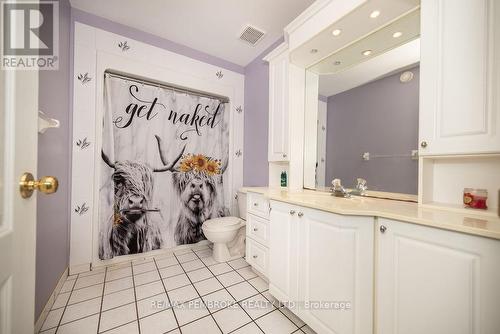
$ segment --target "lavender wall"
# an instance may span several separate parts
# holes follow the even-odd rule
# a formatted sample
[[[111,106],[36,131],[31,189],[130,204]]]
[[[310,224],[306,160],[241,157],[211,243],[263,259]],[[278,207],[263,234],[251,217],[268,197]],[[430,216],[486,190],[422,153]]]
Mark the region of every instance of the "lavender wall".
[[[363,152],[369,152],[373,155],[410,154],[411,150],[417,149],[418,141],[419,75],[419,67],[410,70],[415,74],[413,81],[404,84],[399,81],[400,73],[375,81],[328,98],[327,125],[327,135],[326,180],[328,184],[334,178],[340,178],[345,186],[353,186],[355,178],[360,177],[367,178],[369,189],[413,194],[417,194],[418,162],[407,157],[403,158],[383,158],[366,161],[362,160],[361,156]]]
[[[244,135],[244,169],[243,184],[246,186],[267,186],[269,179],[268,148],[268,120],[269,98],[269,64],[261,59],[284,41],[282,37],[260,55],[245,67],[245,104]]]
[[[37,195],[37,229],[36,252],[36,274],[35,319],[37,319],[61,276],[67,267],[69,260],[69,216],[70,212],[69,195],[69,175],[70,161],[69,156],[71,140],[69,136],[70,130],[69,113],[70,79],[69,51],[70,39],[70,6],[68,0],[60,0],[59,13],[60,17],[59,26],[59,71],[39,71],[39,110],[45,112],[49,117],[57,119],[61,122],[61,127],[57,129],[50,129],[38,136],[38,175],[55,175],[59,181],[59,188],[57,193],[49,196],[41,194]]]

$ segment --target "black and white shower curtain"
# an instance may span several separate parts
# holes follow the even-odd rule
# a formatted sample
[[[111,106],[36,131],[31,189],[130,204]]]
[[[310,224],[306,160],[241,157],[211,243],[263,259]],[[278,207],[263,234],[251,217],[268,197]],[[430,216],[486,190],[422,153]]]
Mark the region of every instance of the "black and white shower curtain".
[[[225,105],[215,98],[202,97],[174,91],[113,76],[106,75],[101,168],[99,220],[100,229],[99,246],[99,259],[108,259],[115,256],[145,252],[161,248],[169,248],[177,245],[195,243],[205,238],[200,227],[205,220],[226,215],[228,210],[224,205],[224,178],[229,156],[229,114],[225,109]]]

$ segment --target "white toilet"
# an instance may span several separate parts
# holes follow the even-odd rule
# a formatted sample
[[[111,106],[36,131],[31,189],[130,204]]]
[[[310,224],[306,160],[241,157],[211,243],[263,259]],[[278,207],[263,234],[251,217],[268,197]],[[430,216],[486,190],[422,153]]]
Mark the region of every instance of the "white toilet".
[[[225,262],[235,258],[243,257],[245,254],[245,239],[246,233],[245,229],[246,223],[246,193],[238,192],[238,197],[239,217],[225,217],[210,219],[204,222],[202,226],[202,229],[205,236],[209,241],[213,242],[213,258],[218,262]]]

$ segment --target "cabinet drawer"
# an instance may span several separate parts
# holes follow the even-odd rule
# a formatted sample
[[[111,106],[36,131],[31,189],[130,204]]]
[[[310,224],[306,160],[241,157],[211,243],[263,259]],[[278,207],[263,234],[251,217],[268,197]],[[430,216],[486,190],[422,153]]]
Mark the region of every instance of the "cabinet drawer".
[[[267,277],[268,275],[269,252],[268,248],[251,239],[246,239],[246,261],[259,272]]]
[[[252,193],[248,193],[247,196],[247,210],[248,212],[267,219],[269,216],[269,201],[261,194]]]
[[[269,235],[269,221],[263,218],[250,214],[247,218],[246,233],[247,237],[251,238],[268,247]]]

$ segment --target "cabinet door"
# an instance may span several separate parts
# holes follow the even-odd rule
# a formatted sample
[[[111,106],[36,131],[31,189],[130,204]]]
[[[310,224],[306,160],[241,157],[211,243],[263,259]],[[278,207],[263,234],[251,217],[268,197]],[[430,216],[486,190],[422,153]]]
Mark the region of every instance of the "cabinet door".
[[[500,4],[494,0],[421,0],[421,39],[420,124],[419,131],[421,155],[456,154],[491,153],[500,152],[500,106],[497,98],[500,94]]]
[[[368,334],[373,332],[373,261],[374,219],[370,217],[344,216],[304,208],[302,217],[298,218],[299,232],[299,241],[298,245],[299,253],[299,301],[305,303],[299,314],[304,321],[312,328],[319,333],[344,334]]]
[[[378,224],[384,233],[377,231],[378,243],[377,295],[377,314],[378,333],[391,334],[412,333],[441,334],[446,333],[461,334],[472,333],[493,334],[500,333],[500,290],[498,286],[500,279],[500,241],[422,226],[380,219]]]
[[[271,294],[279,300],[283,302],[296,300],[297,275],[296,238],[297,231],[296,208],[290,205],[272,200],[271,205],[269,232],[269,290]]]
[[[289,143],[288,101],[288,89],[289,85],[288,80],[289,62],[287,49],[270,61],[269,68],[269,83],[270,87],[269,106],[269,161],[288,161]]]

